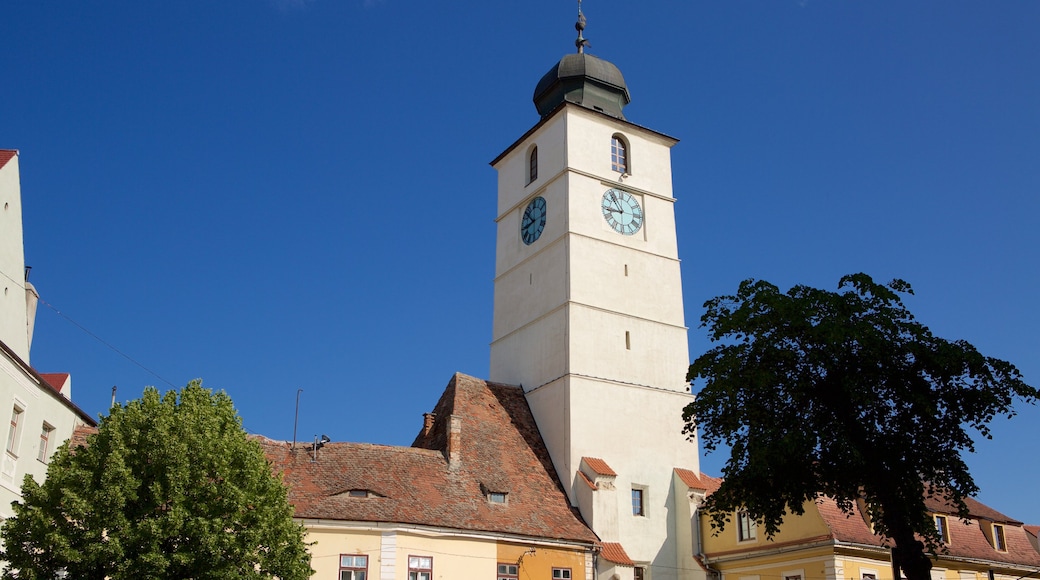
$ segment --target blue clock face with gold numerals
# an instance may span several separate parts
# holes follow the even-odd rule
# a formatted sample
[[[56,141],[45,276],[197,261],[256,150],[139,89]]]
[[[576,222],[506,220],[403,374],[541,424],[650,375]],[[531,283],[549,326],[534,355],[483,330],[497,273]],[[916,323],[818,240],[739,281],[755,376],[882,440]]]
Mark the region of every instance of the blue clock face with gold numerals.
[[[602,211],[605,219],[612,229],[624,235],[632,235],[640,230],[644,217],[643,212],[637,200],[630,193],[617,189],[611,188],[606,191],[602,198]]]
[[[523,242],[528,245],[534,243],[540,236],[546,223],[547,205],[544,197],[535,197],[527,206],[524,212],[520,229]]]

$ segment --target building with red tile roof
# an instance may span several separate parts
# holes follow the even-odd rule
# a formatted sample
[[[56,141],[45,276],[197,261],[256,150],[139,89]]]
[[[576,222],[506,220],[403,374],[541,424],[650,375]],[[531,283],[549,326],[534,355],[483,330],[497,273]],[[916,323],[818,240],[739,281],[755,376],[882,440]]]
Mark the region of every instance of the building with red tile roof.
[[[296,517],[307,527],[316,577],[333,578],[343,563],[365,562],[370,577],[387,566],[408,569],[410,557],[432,563],[438,577],[494,577],[496,570],[507,578],[511,569],[524,577],[553,578],[553,569],[569,578],[585,578],[599,550],[598,539],[569,504],[521,389],[457,374],[450,381],[432,412],[427,414],[412,447],[336,442],[299,445],[259,438],[274,469],[285,479]]]
[[[731,525],[720,531],[711,529],[710,519],[704,515],[700,525],[704,540],[701,561],[716,576],[745,580],[775,578],[783,580],[892,580],[889,542],[874,533],[862,506],[853,504],[851,513],[844,513],[833,499],[824,497],[805,505],[805,513],[800,516],[788,516],[777,535],[767,539],[753,522],[743,522],[740,514],[733,514]],[[1028,531],[1022,523],[970,498],[965,499],[969,514],[968,519],[960,520],[952,504],[940,498],[929,498],[925,503],[947,538],[939,552],[933,555],[932,578],[936,580],[1016,580],[1040,573],[1040,554],[1030,541]]]

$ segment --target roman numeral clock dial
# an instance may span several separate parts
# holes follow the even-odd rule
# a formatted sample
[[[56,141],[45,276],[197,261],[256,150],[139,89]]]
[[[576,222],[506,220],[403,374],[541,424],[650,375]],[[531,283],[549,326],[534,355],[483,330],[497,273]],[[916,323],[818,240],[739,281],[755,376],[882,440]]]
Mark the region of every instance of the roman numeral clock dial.
[[[604,218],[613,230],[623,235],[633,235],[639,231],[643,222],[643,212],[637,200],[629,193],[612,187],[603,194],[601,206]]]
[[[540,236],[544,228],[546,221],[546,211],[547,205],[545,199],[539,196],[533,199],[527,206],[523,214],[520,231],[523,242],[527,245],[534,243]]]

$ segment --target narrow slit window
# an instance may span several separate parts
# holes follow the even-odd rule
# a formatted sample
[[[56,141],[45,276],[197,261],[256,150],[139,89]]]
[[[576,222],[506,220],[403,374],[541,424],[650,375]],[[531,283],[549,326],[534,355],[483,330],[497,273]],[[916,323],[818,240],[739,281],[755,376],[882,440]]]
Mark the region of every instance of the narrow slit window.
[[[535,145],[531,150],[529,157],[528,176],[528,183],[534,182],[538,176],[538,149]]]

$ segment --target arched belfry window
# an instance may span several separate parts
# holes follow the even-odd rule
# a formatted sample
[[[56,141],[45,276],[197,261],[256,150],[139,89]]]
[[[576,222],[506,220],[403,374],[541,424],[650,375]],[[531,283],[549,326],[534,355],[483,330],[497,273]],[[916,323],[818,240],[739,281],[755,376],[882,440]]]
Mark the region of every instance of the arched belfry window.
[[[629,156],[627,144],[620,135],[613,135],[611,142],[611,161],[613,171],[625,174],[630,172]]]
[[[537,178],[538,174],[538,152],[537,145],[531,148],[529,155],[528,174],[528,183],[534,182]]]

